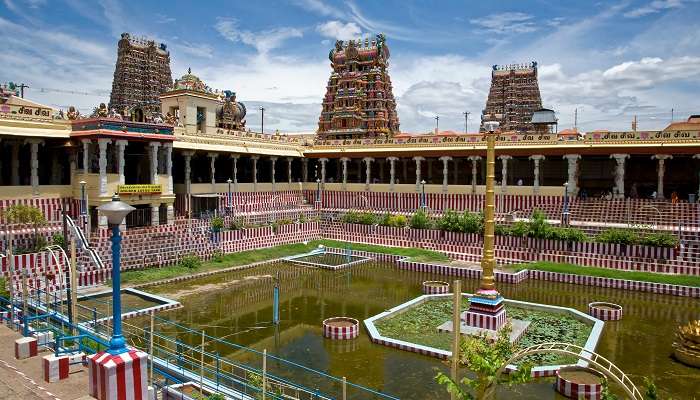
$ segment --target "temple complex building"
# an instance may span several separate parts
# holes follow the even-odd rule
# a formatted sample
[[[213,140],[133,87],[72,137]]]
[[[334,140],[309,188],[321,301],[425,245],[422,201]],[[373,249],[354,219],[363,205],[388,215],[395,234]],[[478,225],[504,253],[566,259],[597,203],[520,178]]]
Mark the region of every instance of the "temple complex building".
[[[165,44],[146,39],[133,37],[128,33],[123,33],[118,44],[118,52],[109,104],[109,108],[136,121],[143,121],[146,117],[160,112],[160,105],[159,96],[172,86],[172,78],[170,66],[170,54]]]
[[[390,54],[384,35],[379,34],[373,39],[342,41],[337,41],[329,56],[333,70],[329,79],[322,105],[322,110],[318,126],[318,139],[346,139],[382,137],[392,137],[399,132],[399,124],[391,81],[388,72],[388,61]]]
[[[492,69],[492,80],[485,108],[482,113],[482,132],[483,130],[483,121],[492,114],[499,123],[502,130],[507,131],[525,132],[533,129],[532,121],[533,113],[543,107],[540,95],[537,72],[537,63],[533,61],[528,64],[506,65],[502,66],[494,65]]]
[[[426,134],[401,134],[387,70],[389,52],[382,34],[371,40],[339,42],[330,55],[333,68],[316,135],[262,134],[245,127],[246,109],[231,90],[221,91],[211,88],[190,71],[164,89],[158,89],[156,108],[165,115],[145,121],[111,112],[103,104],[89,117],[80,116],[75,109],[57,110],[19,97],[14,91],[3,90],[0,97],[0,203],[0,207],[13,201],[80,198],[84,187],[94,229],[106,226],[95,208],[117,193],[138,209],[128,217],[127,226],[168,224],[180,216],[211,212],[220,207],[229,191],[240,193],[274,193],[322,190],[355,199],[362,193],[405,194],[428,193],[483,196],[485,188],[485,134],[481,132],[459,133],[445,130]],[[700,117],[693,116],[659,130],[606,131],[580,132],[574,129],[557,130],[555,111],[541,108],[535,65],[493,70],[494,83],[484,112],[502,122],[496,144],[498,195],[557,199],[563,196],[565,184],[569,195],[578,198],[640,198],[669,199],[674,195],[682,201],[694,201],[700,184]]]

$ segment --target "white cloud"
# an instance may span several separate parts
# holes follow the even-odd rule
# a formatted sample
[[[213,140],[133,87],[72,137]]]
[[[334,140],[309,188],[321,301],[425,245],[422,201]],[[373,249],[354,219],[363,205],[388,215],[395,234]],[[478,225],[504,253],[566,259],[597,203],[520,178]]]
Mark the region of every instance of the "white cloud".
[[[343,23],[336,20],[331,20],[316,26],[316,31],[323,36],[339,40],[353,39],[359,37],[362,32],[360,27],[353,22]]]
[[[624,13],[624,16],[628,18],[637,18],[664,11],[669,9],[680,8],[684,5],[682,0],[655,0],[643,6],[629,11]]]
[[[176,42],[172,45],[173,51],[181,52],[187,55],[195,57],[206,58],[212,59],[214,50],[210,45],[201,43],[192,43],[185,41],[180,42]]]
[[[176,19],[167,15],[161,14],[156,14],[155,17],[155,22],[159,24],[164,24],[171,23],[176,21]]]
[[[491,14],[480,18],[471,19],[470,23],[484,29],[488,33],[492,33],[504,35],[527,33],[537,31],[537,26],[533,20],[535,18],[531,15],[519,12],[506,12],[504,13]]]
[[[285,41],[292,38],[302,37],[303,33],[300,29],[288,27],[284,27],[254,32],[239,29],[237,20],[233,18],[225,18],[219,17],[214,27],[220,35],[231,42],[240,42],[253,47],[261,54],[266,54],[271,50],[279,47]]]
[[[344,17],[345,13],[337,8],[330,5],[326,3],[321,0],[295,0],[294,3],[307,11],[316,13],[325,16]]]

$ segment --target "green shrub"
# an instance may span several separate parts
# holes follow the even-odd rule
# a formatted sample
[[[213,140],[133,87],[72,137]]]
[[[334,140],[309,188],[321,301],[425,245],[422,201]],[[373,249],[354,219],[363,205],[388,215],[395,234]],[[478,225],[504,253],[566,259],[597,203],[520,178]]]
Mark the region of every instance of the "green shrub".
[[[484,229],[484,217],[482,213],[472,213],[465,211],[462,215],[460,219],[460,223],[461,231],[467,233],[482,233]]]
[[[390,223],[392,218],[392,214],[387,212],[382,216],[380,221],[378,223],[383,226],[390,226]]]
[[[531,217],[529,221],[529,236],[536,238],[546,238],[550,227],[546,220],[546,215],[542,211],[538,209],[534,209],[532,213]]]
[[[622,244],[628,245],[637,244],[640,238],[638,233],[634,231],[626,229],[611,228],[606,230],[602,232],[596,236],[596,241],[603,243]]]
[[[457,232],[461,231],[461,225],[460,216],[454,211],[449,209],[443,213],[443,215],[437,221],[437,225],[438,229],[451,232]]]
[[[375,214],[368,212],[363,212],[359,214],[359,218],[358,223],[366,225],[373,225],[379,222],[378,218]]]
[[[359,219],[359,213],[355,211],[348,211],[341,219],[341,221],[345,223],[358,223]]]
[[[245,228],[245,224],[243,220],[240,218],[234,218],[230,221],[229,225],[229,229],[232,230],[240,230]]]
[[[217,231],[223,229],[224,225],[224,220],[221,216],[216,216],[211,218],[211,226],[212,230]]]
[[[200,267],[201,263],[201,261],[200,257],[194,254],[190,254],[185,256],[180,260],[180,266],[184,267],[190,270],[194,270]]]
[[[427,214],[423,209],[420,209],[415,212],[411,218],[410,223],[411,228],[418,229],[430,229],[432,226],[432,222]]]
[[[7,286],[6,280],[4,277],[0,277],[0,296],[5,298],[9,299],[9,292]]]
[[[578,229],[574,228],[549,227],[547,231],[547,239],[566,241],[575,242],[582,242],[588,239],[587,235],[582,231]]]
[[[212,262],[219,263],[223,261],[223,253],[222,251],[217,249],[213,252],[211,260]]]
[[[510,227],[510,233],[508,233],[512,236],[519,237],[524,237],[528,235],[530,229],[529,226],[528,222],[524,221],[515,221]]]
[[[678,238],[674,235],[669,233],[663,232],[657,233],[650,233],[642,237],[639,241],[640,244],[651,246],[663,247],[667,247],[672,248],[678,246]]]
[[[495,235],[503,236],[507,236],[512,234],[511,230],[513,230],[511,228],[505,225],[496,224],[494,228],[494,231]]]
[[[394,215],[396,216],[392,216],[389,222],[389,226],[394,227],[403,228],[407,226],[408,224],[408,219],[403,215]]]
[[[306,223],[307,222],[307,218],[305,214],[303,212],[299,214],[298,220],[300,224]]]
[[[292,219],[288,218],[279,218],[281,219],[277,219],[276,221],[278,225],[286,225],[293,224],[294,222]]]
[[[65,238],[62,233],[56,233],[52,234],[52,243],[53,245],[57,245],[59,246],[65,250],[67,250],[66,242]]]

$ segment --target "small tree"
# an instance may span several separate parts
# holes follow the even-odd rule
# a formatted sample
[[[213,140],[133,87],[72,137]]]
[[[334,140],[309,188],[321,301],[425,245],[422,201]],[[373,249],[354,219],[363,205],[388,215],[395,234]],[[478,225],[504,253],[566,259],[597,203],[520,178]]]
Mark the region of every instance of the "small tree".
[[[33,228],[34,232],[34,250],[37,251],[47,242],[44,240],[40,240],[38,233],[38,228],[45,225],[47,222],[42,212],[39,208],[22,204],[14,204],[4,209],[2,213],[8,224],[26,224]]]
[[[510,341],[511,325],[506,325],[499,332],[495,342],[491,340],[484,334],[477,336],[469,336],[463,339],[460,345],[459,363],[477,375],[474,379],[467,377],[462,378],[458,383],[442,372],[438,373],[435,379],[437,383],[446,387],[447,392],[455,395],[459,400],[489,399],[493,398],[497,384],[502,383],[510,384],[523,383],[531,380],[531,364],[527,363],[520,365],[517,371],[512,372],[497,380],[497,374],[515,351],[515,346]]]

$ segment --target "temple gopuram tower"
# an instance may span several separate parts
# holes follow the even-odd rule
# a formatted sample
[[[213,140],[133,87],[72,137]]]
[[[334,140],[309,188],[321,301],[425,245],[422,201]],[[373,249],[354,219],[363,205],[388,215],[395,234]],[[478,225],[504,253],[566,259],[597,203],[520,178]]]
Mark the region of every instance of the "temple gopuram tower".
[[[492,72],[492,80],[486,106],[482,113],[482,125],[480,130],[484,132],[483,123],[486,117],[493,115],[499,123],[501,131],[514,131],[521,132],[530,131],[534,128],[531,122],[533,112],[542,108],[542,104],[537,75],[537,61],[529,64],[519,64],[500,66],[494,64]]]
[[[139,116],[160,112],[160,103],[159,96],[172,86],[172,79],[170,65],[170,56],[165,44],[145,39],[132,37],[127,33],[123,33],[118,44],[118,52],[114,75],[109,107],[126,116],[133,115],[138,111]]]
[[[374,40],[367,38],[363,40],[337,41],[334,48],[328,53],[333,71],[328,81],[326,93],[323,100],[317,135],[320,140],[329,139],[345,139],[375,137],[390,137],[399,132],[399,122],[396,110],[396,103],[393,95],[391,81],[387,70],[390,53],[383,34],[378,34]]]

